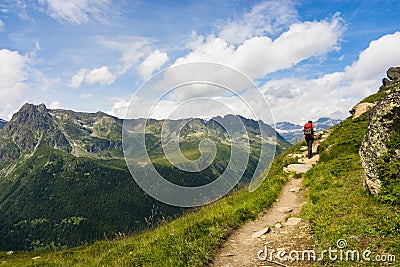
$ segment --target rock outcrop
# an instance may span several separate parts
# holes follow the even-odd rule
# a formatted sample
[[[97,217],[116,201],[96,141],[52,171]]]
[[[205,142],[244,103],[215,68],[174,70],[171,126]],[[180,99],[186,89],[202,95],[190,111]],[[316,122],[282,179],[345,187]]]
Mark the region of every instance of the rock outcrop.
[[[375,105],[376,104],[372,103],[364,102],[365,103],[360,103],[355,106],[349,111],[352,115],[353,120],[354,119],[357,118],[366,112],[371,110]]]
[[[390,86],[391,86],[394,81],[400,80],[400,67],[390,67],[387,71],[387,77],[383,78],[381,88],[380,86],[379,91],[385,90],[386,89]]]
[[[96,140],[96,141],[86,147],[87,152],[93,153],[97,153],[106,150],[115,149],[123,151],[122,150],[122,143],[121,141],[105,140]]]
[[[388,93],[370,112],[370,120],[366,136],[364,138],[359,152],[361,157],[361,161],[366,175],[365,182],[367,188],[372,195],[374,195],[380,192],[382,178],[378,176],[378,171],[376,163],[378,159],[382,158],[388,151],[386,143],[395,132],[400,132],[400,85],[393,87]],[[400,78],[400,68],[390,68],[387,73],[389,78],[396,79]],[[398,158],[394,158],[390,160],[399,160],[400,156]],[[400,155],[400,150],[399,153],[395,153],[395,155]]]

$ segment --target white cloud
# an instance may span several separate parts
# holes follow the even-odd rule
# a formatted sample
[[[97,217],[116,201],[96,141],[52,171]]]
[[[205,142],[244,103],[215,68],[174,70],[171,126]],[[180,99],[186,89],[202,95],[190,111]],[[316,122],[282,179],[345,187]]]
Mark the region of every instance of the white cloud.
[[[113,11],[112,7],[113,7],[111,0],[70,0],[66,1],[62,0],[39,0],[39,3],[47,9],[47,13],[52,17],[57,20],[61,22],[66,21],[75,24],[84,24],[89,22],[93,20],[99,21],[104,23],[107,22],[107,18],[109,13]]]
[[[97,68],[92,70],[86,74],[85,81],[89,84],[100,83],[98,84],[103,85],[107,84],[107,85],[111,84],[115,81],[115,77],[109,70],[107,66],[103,66],[99,68]]]
[[[70,87],[74,88],[78,88],[81,84],[83,82],[84,82],[87,70],[86,69],[82,69],[78,71],[78,73],[73,76],[70,81],[69,86]]]
[[[282,33],[279,37],[274,40],[266,36],[257,36],[249,38],[237,47],[229,43],[224,39],[211,35],[206,38],[199,38],[194,42],[190,43],[192,51],[184,57],[177,59],[176,64],[199,61],[210,61],[228,65],[237,69],[243,72],[251,78],[260,78],[264,77],[268,74],[276,71],[289,68],[306,59],[316,56],[322,55],[336,49],[344,29],[341,17],[335,14],[330,21],[324,20],[320,21],[296,23],[291,25],[288,30]]]
[[[84,82],[88,84],[91,84],[98,83],[101,85],[108,85],[112,84],[115,80],[116,76],[112,74],[109,70],[107,66],[101,66],[103,67],[92,69],[94,70],[89,71],[85,69],[82,69],[77,72],[71,79],[68,87],[77,88]]]
[[[162,65],[164,65],[168,60],[168,55],[165,53],[158,50],[156,50],[147,57],[138,67],[138,71],[144,80],[145,79],[149,78],[153,73],[155,71],[160,69]]]
[[[347,94],[358,86],[365,86],[363,85],[354,83],[347,86],[341,84],[344,74],[338,71],[337,73],[327,74],[319,78],[309,80],[294,78],[289,78],[278,80],[272,80],[263,85],[262,89],[270,104],[276,121],[289,121],[299,123],[309,119],[315,120],[321,117],[343,118],[349,115],[348,111],[352,105],[357,102],[356,96],[351,97]]]
[[[395,33],[383,36],[376,40],[372,41],[366,49],[360,52],[358,59],[349,66],[345,67],[344,71],[326,74],[316,79],[309,80],[289,78],[269,81],[263,87],[264,93],[270,102],[277,121],[286,120],[299,123],[310,118],[314,120],[321,117],[344,118],[349,115],[348,111],[363,98],[377,91],[381,83],[381,79],[385,76],[385,71],[391,66],[398,66],[400,59],[400,51],[398,48],[400,41],[400,32]]]
[[[46,77],[43,76],[41,80],[42,82],[42,86],[39,88],[43,91],[46,91],[53,88],[53,87],[61,82],[61,79],[58,77],[54,78],[50,78]]]
[[[393,34],[389,34],[371,42],[367,48],[359,53],[358,60],[347,66],[341,71],[323,74],[319,77],[311,79],[290,77],[288,72],[287,78],[271,80],[262,85],[261,89],[271,108],[276,121],[289,121],[297,123],[304,123],[307,119],[315,120],[321,117],[342,118],[349,116],[349,110],[363,98],[377,91],[388,67],[397,66],[400,61],[400,50],[396,49],[400,41],[400,31]],[[335,22],[317,24],[309,22],[293,25],[289,30],[274,41],[270,40],[271,43],[279,43],[282,50],[292,58],[299,58],[317,54],[324,50],[335,49],[335,34],[324,35],[327,28],[336,29]],[[150,116],[157,118],[164,118],[179,104],[199,96],[206,95],[212,100],[222,101],[236,112],[245,116],[251,117],[245,107],[241,107],[239,98],[227,98],[219,97],[204,86],[192,86],[175,97],[160,100]],[[306,49],[292,47],[295,52],[289,51],[289,40],[298,40],[299,36],[308,36],[319,35],[325,37],[321,38],[327,40],[322,50],[312,48],[313,53],[309,54]],[[165,88],[172,84],[182,82],[186,79],[198,80],[196,75],[200,75],[202,69],[192,70],[189,65],[176,75],[171,75],[166,71],[163,82]],[[204,117],[226,114],[226,108],[220,108],[211,102],[198,105],[191,105],[188,109],[183,109],[183,114],[189,114],[191,106],[194,112],[200,110]],[[220,42],[221,46],[215,45],[208,47],[217,47],[217,55],[230,50],[233,58],[239,53],[237,49],[229,49],[229,45],[220,38],[212,38],[212,41]],[[239,95],[249,100],[250,106],[258,106],[259,97],[255,91],[249,90]],[[150,99],[141,99],[135,106],[142,107],[155,103],[150,103]],[[210,80],[226,79],[220,72],[212,71],[217,75]],[[307,46],[314,46],[307,44],[307,40],[311,40],[315,37],[305,37],[303,44]],[[255,41],[269,37],[259,37],[250,39]],[[202,52],[207,51],[206,46],[202,46]],[[202,40],[203,44],[207,44],[211,41]],[[305,31],[307,34],[296,35]],[[125,101],[124,111],[128,105]],[[210,50],[210,55],[215,52]],[[325,43],[319,43],[320,47]],[[144,117],[148,114],[140,114]],[[257,60],[255,58],[248,61]],[[256,69],[253,73],[257,73]]]
[[[121,99],[114,99],[114,103],[113,106],[110,111],[106,112],[109,114],[116,117],[121,118],[125,118],[125,115],[130,103],[130,101],[128,101]]]
[[[302,61],[316,56],[320,56],[337,49],[343,32],[345,28],[341,17],[337,13],[328,20],[299,22],[291,23],[298,14],[294,11],[288,18],[267,29],[259,29],[255,20],[241,25],[228,24],[229,27],[248,27],[248,32],[241,37],[248,38],[239,44],[233,43],[234,39],[225,40],[222,33],[219,38],[211,34],[206,37],[192,33],[192,41],[186,44],[190,52],[185,56],[176,60],[174,66],[180,66],[184,63],[205,61],[218,63],[232,67],[242,72],[250,78],[263,78],[268,74],[279,70],[288,69]],[[337,93],[333,94],[328,90],[333,90],[334,86],[341,82],[343,74],[333,74],[316,80],[288,80],[274,81],[267,85],[272,88],[266,96],[277,103],[281,103],[286,105],[275,105],[277,111],[287,115],[287,110],[291,110],[291,99],[295,99],[297,105],[310,99],[320,101],[320,93],[342,96],[346,94]],[[226,114],[226,107],[233,107],[237,113],[250,117],[254,115],[244,106],[240,105],[240,98],[230,96],[220,90],[202,85],[192,85],[172,93],[164,99],[160,99],[150,117],[162,118],[181,103],[196,97],[202,97],[206,96],[211,100],[216,100],[227,105],[223,107],[218,107],[212,104],[208,105],[202,102],[201,109],[205,117],[213,116],[219,113]],[[151,100],[158,88],[165,89],[188,80],[194,81],[201,80],[204,70],[201,65],[189,64],[174,72],[166,71],[160,80],[151,85],[156,90],[144,90],[150,94],[141,100],[135,109],[135,115],[148,116],[139,112],[154,104]],[[240,91],[248,86],[237,81],[238,77],[225,72],[216,65],[216,69],[209,75],[210,82],[227,85]],[[240,94],[257,110],[265,109],[261,96],[253,89]],[[128,103],[119,101],[113,108],[113,114],[125,115],[118,111],[124,110],[124,114]],[[256,36],[259,32],[264,34],[284,28],[287,29],[274,39],[267,36]],[[340,102],[340,107],[335,109],[336,114],[343,115],[347,110],[346,101]],[[258,6],[249,13],[264,16],[263,11],[266,6]],[[325,89],[310,96],[309,87],[316,89],[323,85]],[[312,108],[324,115],[329,110],[317,110]],[[263,119],[269,122],[272,118],[268,117]],[[294,117],[298,117],[298,113],[291,113]],[[184,110],[185,115],[190,109],[190,105],[188,110]],[[278,109],[281,106],[289,109]],[[166,91],[158,90],[159,94]],[[302,100],[297,103],[297,98]],[[211,72],[208,68],[206,72]],[[273,18],[270,23],[274,22]]]
[[[61,109],[61,105],[59,101],[52,101],[49,106],[50,109]]]
[[[297,22],[297,14],[294,10],[287,18],[278,18],[276,24],[273,19],[265,28],[255,20],[250,19],[247,14],[252,14],[261,18],[268,13],[267,8],[261,4],[243,16],[244,21],[230,22],[225,25],[217,36],[212,34],[207,36],[192,34],[192,41],[186,44],[190,52],[183,57],[176,60],[174,65],[190,62],[203,61],[210,61],[228,65],[243,72],[251,78],[263,78],[268,74],[280,70],[289,69],[307,59],[318,56],[322,56],[330,52],[339,50],[339,44],[346,26],[338,13],[328,20]],[[389,66],[396,66],[400,60],[400,52],[397,47],[400,42],[400,31],[382,37],[370,43],[369,47],[359,53],[359,59],[341,71],[323,74],[319,78],[310,79],[290,77],[278,80],[270,80],[262,86],[262,90],[272,109],[276,121],[287,120],[298,123],[302,123],[306,120],[310,119],[314,120],[320,117],[344,118],[349,115],[348,111],[361,99],[377,91],[380,84],[380,80]],[[151,116],[155,118],[164,118],[167,114],[181,103],[204,93],[200,86],[193,86],[180,95],[160,100]],[[201,103],[201,109],[205,117],[223,113],[227,111],[211,103]],[[165,89],[171,84],[175,84],[182,77],[190,77],[194,79],[198,72],[182,73],[177,77],[166,74],[162,84]],[[117,101],[114,105],[111,113],[120,117],[125,115],[129,102],[125,101]],[[228,106],[235,107],[235,111],[242,115],[251,116],[240,104],[236,98],[224,99]],[[252,96],[253,92],[249,91],[242,94],[249,99],[255,99],[253,104],[257,106],[257,98]],[[150,99],[140,99],[140,106],[152,105]],[[213,92],[209,92],[210,100],[221,100]],[[267,35],[275,33],[283,31],[273,39]],[[138,70],[143,76],[153,71]],[[185,114],[191,110],[189,106]]]
[[[115,39],[109,39],[105,37],[98,37],[97,39],[100,44],[111,49],[118,51],[122,54],[120,59],[121,63],[118,68],[117,75],[122,75],[126,73],[129,69],[141,59],[152,52],[150,47],[153,41],[148,38],[133,36],[121,36]]]
[[[389,66],[398,66],[400,62],[400,53],[399,49],[400,41],[400,32],[394,32],[396,33],[385,35],[378,39],[371,42],[368,48],[361,52],[357,61],[350,66],[346,67],[346,74],[348,78],[360,80],[370,80],[379,78],[386,71]]]
[[[219,37],[227,42],[236,43],[240,43],[252,37],[264,35],[273,34],[283,30],[298,19],[298,14],[293,1],[286,0],[284,1],[276,1],[265,1],[258,4],[252,8],[250,12],[244,14],[222,25],[219,30]]]
[[[0,83],[0,88],[4,89],[8,88],[12,88],[16,83],[25,81],[26,76],[25,65],[27,61],[26,57],[21,55],[16,51],[11,51],[7,49],[2,49],[0,52],[0,78],[1,76]]]
[[[25,82],[27,75],[26,71],[27,65],[27,58],[21,55],[16,51],[11,51],[7,49],[1,49],[0,54],[0,117],[4,119],[9,119],[11,115],[15,110],[16,106],[22,105],[24,99],[29,87]]]
[[[133,67],[135,66],[138,73],[143,80],[151,76],[153,72],[158,70],[168,61],[169,57],[166,53],[154,48],[154,44],[156,41],[150,38],[138,36],[122,36],[112,39],[107,38],[103,36],[97,37],[97,41],[102,45],[113,50],[115,50],[121,53],[120,63],[115,72],[115,75],[119,76],[124,74]]]
[[[4,23],[0,18],[0,32],[3,32],[4,30]]]

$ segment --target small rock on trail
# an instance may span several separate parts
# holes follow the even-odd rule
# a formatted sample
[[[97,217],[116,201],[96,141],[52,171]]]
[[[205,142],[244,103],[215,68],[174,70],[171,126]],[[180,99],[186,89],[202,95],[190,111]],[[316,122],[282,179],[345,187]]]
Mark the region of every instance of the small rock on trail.
[[[269,229],[271,228],[267,227],[263,229],[261,229],[261,230],[257,232],[252,235],[252,238],[259,238],[263,235],[269,232],[271,230]]]
[[[288,218],[288,219],[285,224],[287,226],[294,226],[300,223],[302,219],[297,217],[292,217]]]

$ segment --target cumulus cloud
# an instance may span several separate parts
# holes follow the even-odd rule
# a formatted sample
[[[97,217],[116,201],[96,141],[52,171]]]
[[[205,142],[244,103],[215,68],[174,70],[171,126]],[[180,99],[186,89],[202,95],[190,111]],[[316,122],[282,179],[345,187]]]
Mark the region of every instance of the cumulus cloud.
[[[101,45],[121,53],[120,61],[119,65],[116,69],[115,74],[119,76],[124,74],[133,67],[136,66],[136,69],[139,75],[142,79],[148,79],[153,73],[153,72],[158,70],[168,61],[169,57],[166,53],[154,48],[156,41],[150,38],[135,36],[120,36],[112,39],[100,36],[96,39]]]
[[[109,70],[107,66],[101,66],[103,67],[92,69],[94,70],[89,71],[85,69],[82,69],[78,71],[78,73],[73,76],[70,81],[69,86],[73,88],[77,88],[84,82],[88,84],[93,84],[98,83],[101,85],[107,85],[111,84],[115,81],[116,77],[116,76],[112,74]]]
[[[309,119],[315,120],[321,117],[342,118],[348,115],[349,107],[357,102],[356,96],[350,97],[346,94],[357,84],[351,84],[349,88],[341,84],[343,76],[343,73],[338,72],[324,75],[318,78],[309,80],[296,78],[289,78],[278,80],[273,80],[269,81],[263,85],[262,89],[270,104],[276,121],[289,121],[299,123]]]
[[[102,36],[97,38],[97,41],[102,45],[113,50],[115,50],[121,53],[121,57],[120,59],[121,63],[118,68],[117,75],[122,75],[126,73],[132,66],[138,62],[147,55],[151,54],[151,46],[154,41],[149,38],[140,37],[132,36],[121,36],[114,39],[110,39]]]
[[[210,35],[206,38],[197,38],[197,41],[190,43],[192,51],[184,57],[177,59],[175,64],[198,61],[209,61],[229,65],[243,72],[251,78],[263,78],[268,74],[276,71],[289,68],[306,59],[316,56],[322,55],[338,48],[338,44],[344,29],[342,18],[336,13],[330,20],[326,20],[310,22],[301,22],[292,24],[287,30],[274,40],[267,36],[256,36],[248,39],[238,46],[231,45],[224,39]]]
[[[400,40],[400,32],[392,33],[371,42],[367,48],[359,53],[358,59],[340,71],[322,74],[318,77],[312,79],[291,77],[287,75],[284,79],[271,79],[261,86],[261,91],[271,107],[275,121],[289,121],[297,123],[302,123],[309,119],[315,120],[321,117],[342,118],[349,116],[349,110],[363,98],[377,91],[388,67],[397,66],[400,59],[400,50],[396,49]],[[226,114],[226,108],[221,108],[212,102],[217,101],[225,104],[237,113],[249,117],[253,117],[240,102],[240,98],[217,95],[210,91],[204,86],[191,86],[174,97],[160,100],[150,116],[157,118],[165,118],[169,112],[190,99],[204,95],[209,96],[210,102],[206,103],[198,103],[192,105],[193,110],[201,110],[203,117],[207,117]],[[297,23],[281,36],[271,43],[280,42],[280,49],[283,49],[282,44],[298,38],[297,34],[305,31],[309,35],[322,34],[328,28],[336,28],[334,21],[329,23],[324,21],[317,25],[316,29],[312,29],[314,23]],[[197,80],[197,76],[202,72],[201,68],[196,72],[188,66],[176,75],[169,75],[168,70],[164,76],[164,89],[175,82],[179,83],[181,78]],[[335,49],[337,40],[331,35],[325,35],[324,39],[332,38],[322,50],[315,49],[309,54],[303,52],[298,54],[308,56],[317,54],[324,50]],[[253,107],[260,104],[260,98],[255,90],[241,92],[240,97],[247,98]],[[155,104],[147,99],[140,99],[140,107]],[[214,71],[217,75],[210,80],[226,79],[220,72]],[[120,101],[118,108],[125,110],[129,103],[125,102],[122,106]],[[237,50],[232,49],[232,56],[236,56]],[[308,38],[305,38],[304,46],[309,46],[307,42]],[[183,114],[191,114],[188,108]],[[288,50],[283,50],[290,55],[292,52]],[[294,50],[301,51],[302,47],[300,44],[300,48]],[[267,37],[258,37],[259,40]],[[235,85],[235,79],[231,80]],[[290,56],[296,58],[301,56]],[[147,117],[147,114],[140,114]],[[205,39],[203,43],[208,43]]]
[[[127,101],[123,99],[114,99],[113,102],[114,102],[112,108],[107,113],[113,116],[120,118],[125,118],[125,115],[130,103],[130,101]]]
[[[112,10],[113,6],[111,0],[70,0],[66,1],[62,0],[39,0],[39,3],[47,9],[47,13],[53,18],[61,22],[66,21],[75,24],[84,24],[89,22],[92,20],[103,22],[107,22],[107,16]]]
[[[341,72],[328,73],[318,78],[309,80],[290,78],[269,81],[262,86],[264,94],[270,102],[277,121],[286,120],[299,123],[308,119],[316,119],[321,117],[344,118],[349,115],[348,111],[363,98],[377,91],[381,83],[381,79],[385,76],[385,71],[391,66],[397,66],[400,61],[400,52],[397,47],[400,42],[400,32],[383,36],[376,40],[372,41],[366,49],[360,52],[358,60],[348,66]]]
[[[371,42],[368,48],[361,52],[357,61],[350,66],[346,67],[346,73],[349,78],[360,80],[376,79],[380,77],[389,66],[398,66],[400,61],[400,54],[399,50],[400,38],[400,32],[394,32],[396,33],[385,35],[378,39]]]
[[[85,81],[89,84],[99,83],[100,85],[111,84],[115,81],[115,77],[109,70],[107,66],[103,66],[99,68],[97,68],[92,70],[86,74]]]
[[[69,87],[76,88],[78,88],[85,79],[85,78],[87,71],[86,69],[80,69],[71,79],[69,85]]]
[[[27,75],[26,71],[27,65],[27,58],[16,51],[11,51],[7,49],[1,49],[0,54],[0,117],[4,119],[9,119],[17,106],[20,106],[23,102],[25,95],[29,88],[29,87],[25,82]]]
[[[258,4],[252,8],[250,12],[246,13],[219,26],[219,37],[224,40],[231,43],[240,43],[252,37],[265,35],[276,34],[289,26],[289,25],[298,20],[298,14],[295,8],[295,2],[286,0],[284,1],[265,1]]]
[[[245,20],[238,22],[229,22],[223,27],[218,35],[211,34],[207,36],[192,34],[191,41],[187,43],[187,48],[190,52],[175,61],[174,66],[181,66],[185,63],[196,62],[214,62],[229,66],[242,72],[252,79],[263,78],[268,74],[281,70],[289,69],[304,60],[329,53],[338,49],[342,34],[345,29],[343,21],[339,14],[335,14],[331,18],[318,21],[297,22],[297,12],[293,9],[294,3],[287,1],[288,7],[280,7],[276,1],[268,1],[256,6],[248,13],[243,16]],[[233,97],[224,93],[220,96],[214,92],[221,91],[206,85],[191,85],[182,90],[172,93],[165,99],[161,99],[150,116],[157,118],[161,118],[180,103],[189,100],[193,97],[201,97],[206,95],[212,100],[217,100],[240,111],[236,113],[250,117],[254,116],[245,108],[240,108],[240,97]],[[332,83],[331,89],[342,80],[333,75],[328,76],[323,79],[312,81],[275,81],[265,86],[269,87],[270,92],[265,95],[277,103],[300,97],[303,102],[307,96],[298,85],[316,88],[322,84],[328,88],[327,84]],[[154,89],[166,89],[187,79],[197,81],[203,71],[200,66],[194,66],[195,70],[188,66],[181,69],[178,74],[165,72],[162,80],[154,84]],[[230,88],[243,89],[242,85],[238,85],[235,76],[225,77],[224,73],[217,70],[211,74],[210,82],[220,83],[222,81],[231,81]],[[240,96],[245,97],[258,109],[262,110],[259,92],[244,90]],[[212,104],[205,108],[206,104],[202,103],[202,110],[207,117],[226,112]],[[126,110],[127,103],[119,101],[112,110],[113,114],[121,115],[120,110]],[[151,71],[145,71],[145,65],[151,57],[149,55],[138,69],[142,76],[150,75]],[[153,104],[151,99],[141,99],[138,108]],[[266,34],[277,33],[283,31],[273,39]],[[250,15],[262,20],[265,24],[252,19]],[[273,10],[278,10],[274,17],[270,14]],[[341,108],[339,113],[343,115],[345,108]],[[239,37],[236,32],[244,32]],[[145,117],[149,114],[140,114]],[[266,118],[269,122],[271,118]]]
[[[164,65],[168,60],[168,55],[165,53],[158,50],[156,50],[147,57],[138,67],[138,71],[142,78],[145,79],[149,78],[153,73],[155,71],[160,69],[162,65]]]

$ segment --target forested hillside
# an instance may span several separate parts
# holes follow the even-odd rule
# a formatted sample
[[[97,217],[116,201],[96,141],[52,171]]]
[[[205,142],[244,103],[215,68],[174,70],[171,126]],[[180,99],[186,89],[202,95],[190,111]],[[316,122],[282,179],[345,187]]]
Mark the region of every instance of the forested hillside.
[[[56,249],[92,243],[94,240],[111,239],[122,234],[131,234],[156,226],[161,220],[171,220],[181,215],[186,209],[163,204],[149,196],[137,185],[127,167],[123,156],[122,133],[122,120],[103,113],[83,113],[64,110],[51,110],[42,105],[25,104],[4,127],[0,132],[0,250],[32,250]],[[186,172],[171,165],[163,153],[161,142],[161,127],[164,121],[152,120],[147,121],[146,141],[149,155],[154,166],[163,177],[176,184],[186,186],[198,186],[213,181],[226,169],[230,156],[229,135],[212,120],[193,119],[188,122],[181,132],[180,147],[184,155],[191,160],[200,156],[199,145],[201,138],[208,137],[216,142],[217,152],[214,162],[207,168],[199,172]],[[259,161],[259,147],[262,142],[278,140],[277,153],[290,145],[278,134],[275,140],[275,131],[267,125],[261,123],[268,131],[271,140],[261,140],[257,122],[241,117],[252,140],[250,158],[240,185],[248,183]],[[273,154],[275,144],[268,143]],[[138,119],[135,124],[142,124],[144,120]],[[233,117],[227,116],[221,119],[228,120]]]

